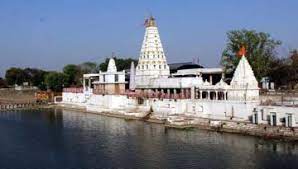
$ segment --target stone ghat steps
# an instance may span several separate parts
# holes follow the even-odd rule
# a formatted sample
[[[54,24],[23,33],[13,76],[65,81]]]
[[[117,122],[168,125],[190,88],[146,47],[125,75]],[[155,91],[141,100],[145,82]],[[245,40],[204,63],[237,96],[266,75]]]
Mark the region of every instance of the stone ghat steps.
[[[231,133],[261,137],[267,139],[275,139],[293,141],[298,141],[298,127],[292,128],[281,126],[259,125],[245,122],[231,121],[227,121],[207,119],[202,119],[194,118],[194,119],[181,116],[176,116],[171,118],[168,118],[165,124],[165,127],[169,128],[186,129],[190,129],[195,128],[208,130],[220,132],[224,132]]]
[[[34,103],[0,103],[0,111],[9,111],[16,110],[27,109],[36,108],[41,106],[48,105],[48,103],[44,102],[36,102]]]

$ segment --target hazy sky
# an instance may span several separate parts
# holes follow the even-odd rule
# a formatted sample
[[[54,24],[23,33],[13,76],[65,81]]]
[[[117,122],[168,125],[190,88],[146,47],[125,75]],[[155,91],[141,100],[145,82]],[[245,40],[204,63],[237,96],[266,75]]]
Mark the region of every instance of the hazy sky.
[[[226,42],[226,32],[230,30],[246,28],[270,33],[274,38],[282,41],[283,45],[280,50],[284,55],[289,49],[298,48],[298,0],[252,0],[246,1],[230,0],[125,0],[0,0],[0,76],[4,76],[5,70],[11,66],[22,67],[35,67],[50,70],[61,70],[64,64],[91,61],[99,62],[108,57],[114,52],[117,56],[138,58],[144,31],[144,18],[151,14],[156,18],[163,45],[167,55],[168,63],[186,61],[191,61],[193,57],[199,56],[201,65],[208,66],[217,66],[219,62],[221,53]]]

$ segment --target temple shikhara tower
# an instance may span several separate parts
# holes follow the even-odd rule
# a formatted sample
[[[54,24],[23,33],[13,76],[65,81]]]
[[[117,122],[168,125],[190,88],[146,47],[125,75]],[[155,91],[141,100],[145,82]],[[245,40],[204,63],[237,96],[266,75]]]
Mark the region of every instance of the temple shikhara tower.
[[[259,100],[259,90],[258,83],[255,76],[253,71],[244,54],[242,56],[234,73],[233,78],[230,84],[229,98],[232,99],[245,101],[258,100]]]
[[[145,20],[145,26],[146,28],[144,37],[140,53],[138,64],[136,68],[136,85],[148,84],[148,79],[153,78],[168,77],[170,74],[169,67],[167,63],[165,54],[163,49],[155,19],[151,16],[150,18]]]

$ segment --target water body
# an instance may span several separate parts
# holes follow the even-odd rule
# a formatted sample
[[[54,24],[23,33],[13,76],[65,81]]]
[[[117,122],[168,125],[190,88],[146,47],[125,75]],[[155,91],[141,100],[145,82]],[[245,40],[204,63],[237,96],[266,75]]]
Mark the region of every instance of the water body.
[[[0,113],[0,168],[13,169],[35,169],[39,168],[46,169],[53,169],[57,168],[70,169],[99,168],[202,168],[291,168],[298,168],[298,143],[286,143],[274,141],[270,141],[248,136],[244,136],[232,134],[224,134],[196,129],[190,130],[185,130],[167,129],[162,125],[149,123],[138,121],[128,121],[121,119],[108,117],[92,114],[56,109],[48,109],[46,110],[38,110],[11,112],[4,112]]]

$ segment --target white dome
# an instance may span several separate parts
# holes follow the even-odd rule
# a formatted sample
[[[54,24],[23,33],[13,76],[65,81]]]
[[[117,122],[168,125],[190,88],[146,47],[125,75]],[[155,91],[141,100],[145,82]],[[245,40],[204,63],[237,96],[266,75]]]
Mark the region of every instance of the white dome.
[[[206,79],[203,84],[203,85],[207,86],[211,85]]]
[[[115,62],[115,61],[112,57],[109,61],[107,71],[108,72],[112,73],[113,71],[113,73],[117,72],[117,68]]]
[[[230,86],[225,82],[223,80],[222,78],[215,86],[220,87],[227,88]]]

